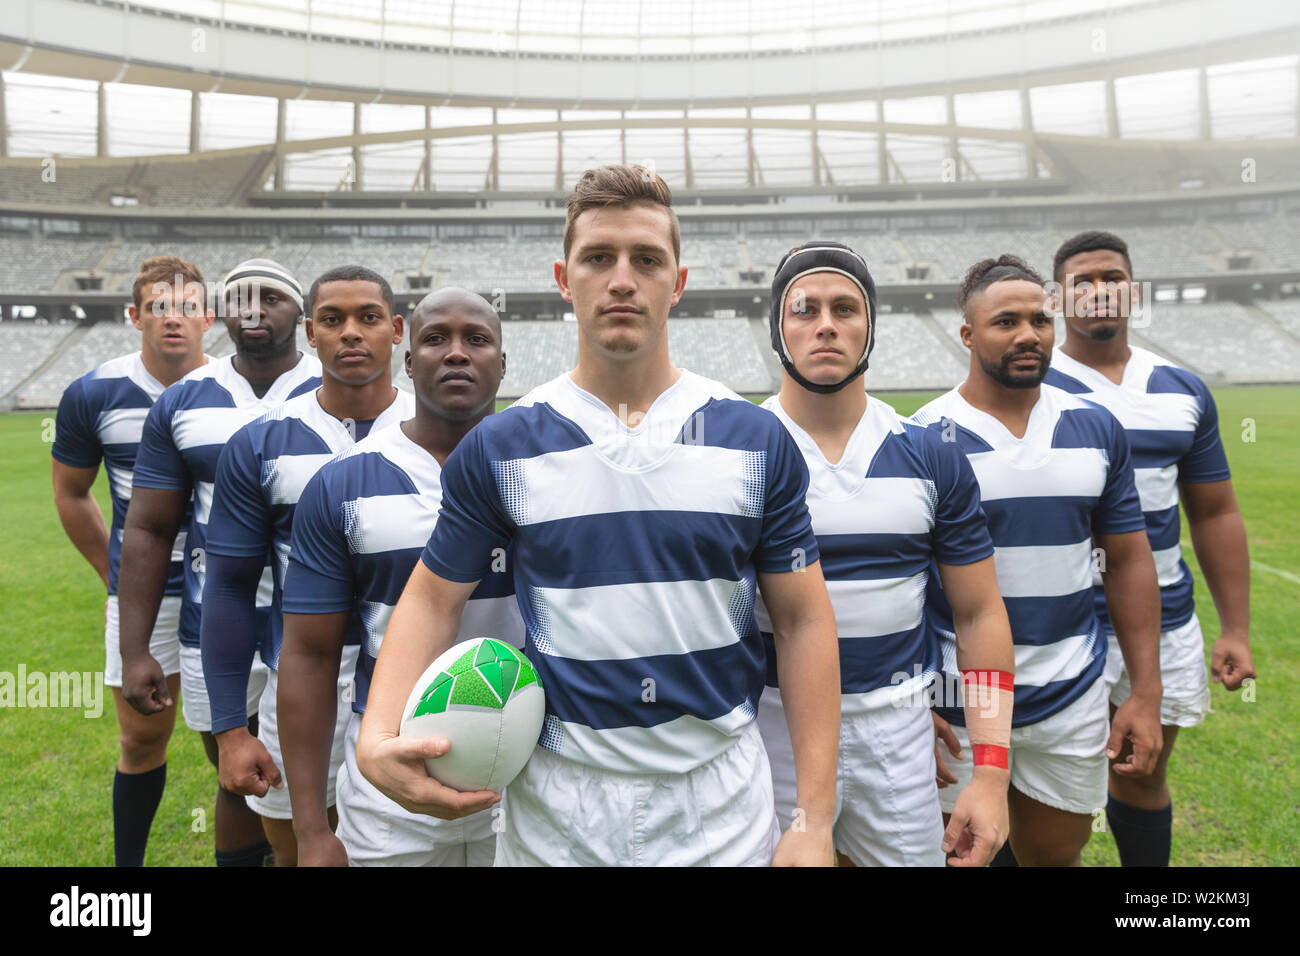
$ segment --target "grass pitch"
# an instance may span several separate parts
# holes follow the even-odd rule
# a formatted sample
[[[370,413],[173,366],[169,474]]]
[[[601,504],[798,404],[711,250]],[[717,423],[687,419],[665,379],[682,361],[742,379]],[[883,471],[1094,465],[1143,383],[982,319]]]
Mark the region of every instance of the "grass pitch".
[[[1169,771],[1174,803],[1174,865],[1296,865],[1300,860],[1296,830],[1300,776],[1300,696],[1292,691],[1300,677],[1300,511],[1295,498],[1300,467],[1300,387],[1265,387],[1216,390],[1222,434],[1248,530],[1252,563],[1251,645],[1260,677],[1251,703],[1212,684],[1213,711],[1203,726],[1181,732]],[[103,595],[98,578],[63,535],[52,501],[49,462],[52,414],[0,415],[0,672],[103,671]],[[112,865],[111,783],[118,745],[111,696],[105,688],[102,716],[91,720],[79,708],[0,709],[0,865]],[[215,773],[206,761],[198,737],[179,722],[169,751],[167,787],[152,829],[147,865],[211,865]],[[1184,529],[1185,556],[1197,576],[1196,601],[1208,645],[1218,634],[1218,619]],[[1108,833],[1095,833],[1083,856],[1087,865],[1117,865],[1118,858]],[[933,395],[892,393],[880,396],[902,414],[910,414]],[[107,481],[102,475],[95,489],[107,515]]]

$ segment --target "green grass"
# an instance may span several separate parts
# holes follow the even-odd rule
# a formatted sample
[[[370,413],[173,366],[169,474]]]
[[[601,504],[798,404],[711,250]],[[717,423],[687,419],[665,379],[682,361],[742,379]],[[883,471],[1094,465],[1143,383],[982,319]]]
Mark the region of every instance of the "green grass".
[[[1293,691],[1300,673],[1300,583],[1257,569],[1252,575],[1252,645],[1260,679],[1253,704],[1213,686],[1213,711],[1203,726],[1181,733],[1169,773],[1175,812],[1173,863],[1185,865],[1300,864],[1295,835],[1300,788],[1300,698]],[[47,416],[39,414],[0,415],[0,608],[0,671],[102,671],[103,594],[98,579],[63,536],[51,499]],[[112,865],[111,781],[117,753],[117,729],[107,691],[103,716],[87,720],[79,710],[19,709],[0,712],[0,865]],[[1249,534],[1252,559],[1270,567],[1300,576],[1300,512],[1295,503],[1296,474],[1300,472],[1300,387],[1224,389],[1216,392],[1224,440]],[[196,735],[179,724],[169,752],[167,788],[154,825],[146,863],[150,865],[211,865],[214,777]],[[1196,599],[1208,645],[1218,633],[1218,618],[1198,571]],[[1093,836],[1083,859],[1090,865],[1117,865],[1113,841],[1104,833]],[[910,414],[933,395],[892,393],[881,396],[901,413]],[[1256,442],[1242,442],[1242,419],[1254,419]],[[195,832],[196,810],[202,810],[208,830]],[[106,479],[95,487],[107,514]],[[1193,553],[1185,548],[1190,565],[1197,571]]]

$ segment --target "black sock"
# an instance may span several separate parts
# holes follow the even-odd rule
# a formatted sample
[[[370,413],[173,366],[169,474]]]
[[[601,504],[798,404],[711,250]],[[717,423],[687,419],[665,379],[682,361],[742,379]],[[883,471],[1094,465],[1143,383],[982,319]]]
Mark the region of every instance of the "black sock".
[[[1107,810],[1108,822],[1116,842],[1122,867],[1168,867],[1170,858],[1172,819],[1172,804],[1157,810],[1148,810],[1132,806],[1119,800],[1112,795],[1108,797]]]
[[[151,826],[163,793],[166,776],[166,762],[155,769],[137,774],[126,774],[119,770],[115,772],[112,797],[115,865],[121,867],[143,867],[146,847]]]
[[[989,863],[989,867],[1018,867],[1018,862],[1015,857],[1011,847],[1009,839]]]
[[[251,846],[231,851],[215,851],[216,866],[221,867],[261,867],[268,864],[266,859],[272,855],[272,848],[268,842],[264,840]]]

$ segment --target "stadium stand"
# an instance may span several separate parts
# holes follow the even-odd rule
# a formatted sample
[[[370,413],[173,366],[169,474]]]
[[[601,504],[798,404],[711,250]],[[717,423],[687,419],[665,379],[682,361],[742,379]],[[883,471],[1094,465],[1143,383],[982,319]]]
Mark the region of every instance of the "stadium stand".
[[[1187,365],[1213,381],[1238,383],[1294,381],[1300,371],[1300,343],[1238,303],[1226,301],[1201,304],[1157,302],[1152,310],[1147,327],[1137,326],[1140,336],[1147,339],[1177,362]]]
[[[908,312],[883,313],[878,317],[875,346],[866,375],[868,391],[895,389],[948,389],[964,380],[967,368],[965,362],[945,339],[943,329],[927,318]]]
[[[110,184],[124,179],[124,172],[122,166],[80,166],[56,159],[52,174],[44,172],[48,168],[32,161],[18,165],[0,167],[0,201],[11,202],[65,204],[91,204],[101,192],[111,189]]]
[[[53,362],[31,381],[20,387],[14,397],[15,403],[19,408],[45,408],[56,407],[64,389],[74,380],[107,360],[140,349],[140,332],[130,324],[106,322],[93,325],[82,335],[71,340],[59,353]]]
[[[67,270],[90,270],[109,248],[103,240],[85,239],[51,239],[43,237],[21,236],[0,236],[0,293],[39,292],[53,290],[59,277]]]
[[[214,208],[230,205],[240,200],[241,188],[258,167],[265,165],[269,158],[269,153],[261,153],[251,157],[244,155],[195,161],[166,161],[156,160],[146,165],[137,183],[138,189],[152,206]]]
[[[1300,340],[1300,299],[1276,300],[1275,301],[1259,302],[1255,304],[1264,311],[1293,336]]]
[[[56,158],[51,168],[40,160],[8,161],[0,167],[0,201],[68,205],[94,204],[109,206],[115,195],[132,197],[139,204],[159,207],[216,208],[239,203],[259,168],[266,165],[270,153],[263,151],[254,154],[198,159],[187,157],[161,158],[113,164],[80,164],[76,160]]]
[[[0,401],[4,398],[41,365],[76,328],[74,324],[40,324],[32,322],[2,322],[0,329],[5,345],[6,358],[0,365]]]
[[[174,255],[194,263],[209,281],[216,282],[235,265],[246,259],[259,255],[264,245],[260,240],[204,241],[165,241],[136,239],[120,242],[100,267],[104,273],[125,273],[125,282],[119,287],[129,291],[131,280],[145,258],[161,254]]]
[[[1293,217],[1283,216],[1257,220],[1216,222],[1213,227],[1222,235],[1230,251],[1252,253],[1259,260],[1252,264],[1255,268],[1270,267],[1287,270],[1300,269],[1300,225]]]
[[[668,338],[671,358],[676,365],[687,368],[703,376],[723,382],[741,393],[766,392],[771,386],[771,379],[745,319],[696,319],[669,319]]]

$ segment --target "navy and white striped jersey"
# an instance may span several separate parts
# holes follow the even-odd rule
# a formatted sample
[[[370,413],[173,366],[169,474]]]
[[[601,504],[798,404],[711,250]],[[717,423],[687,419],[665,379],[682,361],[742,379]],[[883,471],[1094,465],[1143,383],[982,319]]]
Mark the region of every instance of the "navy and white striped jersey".
[[[968,404],[956,388],[925,405],[913,420],[936,427],[966,453],[980,486],[981,501],[995,549],[998,584],[1007,609],[1015,651],[1015,695],[1013,727],[1037,723],[1071,704],[1102,674],[1107,646],[1092,604],[1093,535],[1131,532],[1145,528],[1134,483],[1128,443],[1121,426],[1108,411],[1050,386],[1042,386],[1023,438],[1017,439],[996,418]],[[928,584],[927,616],[940,638],[946,682],[959,681],[951,612],[936,575]],[[961,708],[939,707],[940,714],[951,722],[965,722]]]
[[[790,572],[819,559],[805,501],[808,478],[802,455],[776,417],[718,384],[686,371],[658,397],[637,427],[629,428],[601,401],[563,374],[477,426],[444,463],[442,512],[421,560],[443,579],[470,583],[487,577],[495,550],[513,544],[515,588],[529,637],[525,650],[543,678],[547,711],[541,745],[575,761],[607,770],[643,774],[688,772],[724,752],[754,719],[765,676],[765,655],[753,612],[757,572]]]
[[[72,382],[62,395],[56,417],[53,459],[74,468],[95,468],[103,461],[108,478],[112,503],[112,517],[109,540],[109,595],[116,595],[125,517],[130,500],[142,432],[150,410],[165,390],[146,368],[139,352],[110,360]],[[188,520],[184,522],[175,542],[165,595],[181,595]]]
[[[289,563],[284,587],[283,610],[288,613],[321,614],[351,611],[348,642],[361,644],[352,710],[364,714],[370,680],[389,618],[433,530],[442,498],[441,465],[397,426],[374,433],[321,468],[305,486],[294,513]],[[487,636],[523,648],[525,627],[515,599],[508,555],[503,551],[468,600],[462,615],[458,641]]]
[[[836,620],[839,641],[843,715],[922,699],[939,670],[938,648],[923,621],[927,581],[935,572],[932,561],[955,566],[973,563],[995,554],[980,505],[979,489],[971,466],[956,444],[942,441],[939,431],[905,421],[888,405],[873,397],[837,464],[830,464],[813,438],[784,412],[777,395],[762,404],[779,418],[797,442],[810,474],[807,503]],[[756,614],[767,648],[768,686],[778,686],[773,629],[760,597]]]
[[[322,408],[314,389],[276,407],[234,434],[220,456],[207,539],[208,554],[247,559],[271,552],[273,576],[270,637],[262,649],[262,658],[268,667],[277,667],[283,628],[281,603],[290,550],[294,510],[305,485],[326,462],[355,445],[355,430]],[[393,426],[414,415],[414,396],[398,389],[392,402],[373,422],[372,432]]]
[[[1217,482],[1231,477],[1219,431],[1217,408],[1208,388],[1196,375],[1144,349],[1133,347],[1120,384],[1115,384],[1099,372],[1056,350],[1045,382],[1108,408],[1124,428],[1132,451],[1135,478],[1161,588],[1162,632],[1183,626],[1194,613],[1193,576],[1182,556],[1180,545],[1179,482]],[[1099,577],[1094,580],[1097,610],[1104,627],[1110,629]]]
[[[185,564],[180,634],[183,645],[199,647],[202,597],[205,575],[205,547],[217,462],[224,445],[237,430],[294,395],[320,387],[322,370],[315,356],[301,355],[297,366],[281,375],[262,398],[257,397],[246,379],[235,370],[232,356],[214,358],[167,389],[151,410],[145,424],[136,464],[135,483],[146,488],[194,492],[193,517],[190,523]],[[269,627],[271,583],[269,568],[259,592],[258,606],[266,609],[258,626]]]

